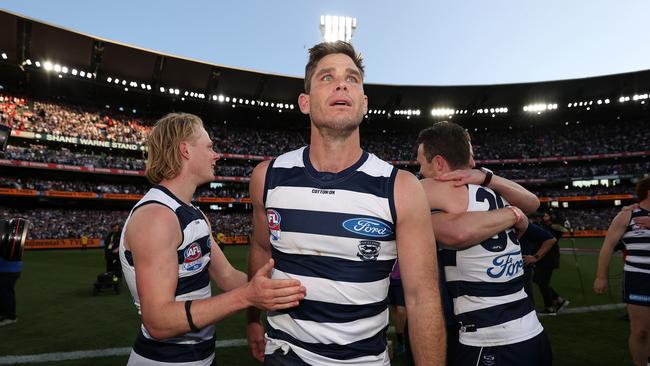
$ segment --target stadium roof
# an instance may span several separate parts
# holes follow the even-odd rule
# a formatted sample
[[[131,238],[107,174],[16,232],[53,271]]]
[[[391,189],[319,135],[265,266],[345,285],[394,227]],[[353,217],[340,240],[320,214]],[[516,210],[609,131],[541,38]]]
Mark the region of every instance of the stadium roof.
[[[54,63],[93,73],[96,83],[107,83],[107,79],[134,82],[138,85],[150,85],[150,93],[162,93],[160,87],[200,93],[208,97],[221,94],[256,100],[273,100],[285,103],[295,103],[298,95],[302,90],[302,79],[288,76],[264,73],[207,63],[139,48],[69,30],[0,10],[0,53],[7,55],[0,60],[0,65],[19,65],[22,72],[27,73],[34,65],[25,65],[25,61],[48,60]],[[445,107],[474,111],[479,108],[507,106],[511,109],[521,111],[522,106],[533,103],[558,103],[562,109],[568,102],[599,98],[617,100],[619,96],[646,93],[650,82],[650,70],[630,73],[570,80],[501,85],[457,86],[419,86],[366,84],[365,89],[371,109],[395,110],[400,109],[421,109],[424,115],[428,115],[430,108]],[[6,76],[9,83],[24,84],[26,77],[17,71],[11,76]],[[444,72],[444,70],[431,70],[431,72]]]

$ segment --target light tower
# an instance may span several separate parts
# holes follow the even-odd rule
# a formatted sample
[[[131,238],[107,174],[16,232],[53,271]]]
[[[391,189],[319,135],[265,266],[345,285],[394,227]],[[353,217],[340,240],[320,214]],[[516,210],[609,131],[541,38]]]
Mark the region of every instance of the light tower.
[[[320,29],[324,41],[329,42],[342,41],[351,42],[353,33],[357,26],[357,18],[327,15],[321,15],[320,20]]]

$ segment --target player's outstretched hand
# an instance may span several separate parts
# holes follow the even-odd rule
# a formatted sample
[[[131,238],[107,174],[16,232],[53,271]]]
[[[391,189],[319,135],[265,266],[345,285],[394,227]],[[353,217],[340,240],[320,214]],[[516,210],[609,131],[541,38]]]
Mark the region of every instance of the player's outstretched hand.
[[[441,175],[435,178],[436,180],[441,181],[453,181],[455,187],[462,186],[468,184],[472,184],[479,185],[484,182],[485,177],[485,173],[477,169],[462,169],[458,170],[455,170]]]
[[[251,280],[247,283],[247,299],[251,305],[257,308],[265,310],[277,310],[291,308],[299,305],[299,301],[305,298],[306,289],[300,285],[300,281],[293,279],[270,279],[274,263],[272,258],[266,264],[257,271]]]

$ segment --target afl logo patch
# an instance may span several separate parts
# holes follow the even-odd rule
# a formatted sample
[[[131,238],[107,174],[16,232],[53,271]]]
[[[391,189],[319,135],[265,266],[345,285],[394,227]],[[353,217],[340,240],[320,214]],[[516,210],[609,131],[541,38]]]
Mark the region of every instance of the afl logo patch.
[[[342,225],[344,229],[350,232],[363,236],[371,237],[376,238],[381,238],[388,237],[392,235],[392,231],[390,227],[386,224],[378,220],[369,218],[352,218],[344,221]]]
[[[374,261],[378,258],[381,246],[379,242],[375,241],[364,240],[359,242],[361,243],[358,245],[358,251],[357,255],[361,260],[366,261]]]
[[[192,271],[199,269],[202,265],[201,261],[202,255],[201,246],[196,242],[189,245],[184,251],[184,256],[183,267],[185,270]]]
[[[281,220],[281,216],[278,211],[271,209],[267,209],[267,220],[272,240],[280,240],[281,226],[280,228]]]

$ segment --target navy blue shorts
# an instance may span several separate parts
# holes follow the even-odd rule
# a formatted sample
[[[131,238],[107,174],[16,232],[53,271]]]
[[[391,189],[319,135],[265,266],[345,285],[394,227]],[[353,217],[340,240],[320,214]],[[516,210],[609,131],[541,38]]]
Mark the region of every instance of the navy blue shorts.
[[[392,279],[391,277],[388,294],[389,304],[396,306],[405,306],[405,298],[402,284],[401,280],[397,279]]]
[[[628,271],[624,271],[624,282],[623,303],[645,306],[650,306],[650,274]]]
[[[530,366],[548,366],[552,365],[552,352],[549,341],[544,330],[542,333],[528,340],[508,345],[489,347],[477,347],[460,344],[456,356],[456,366],[519,366],[523,365]]]

